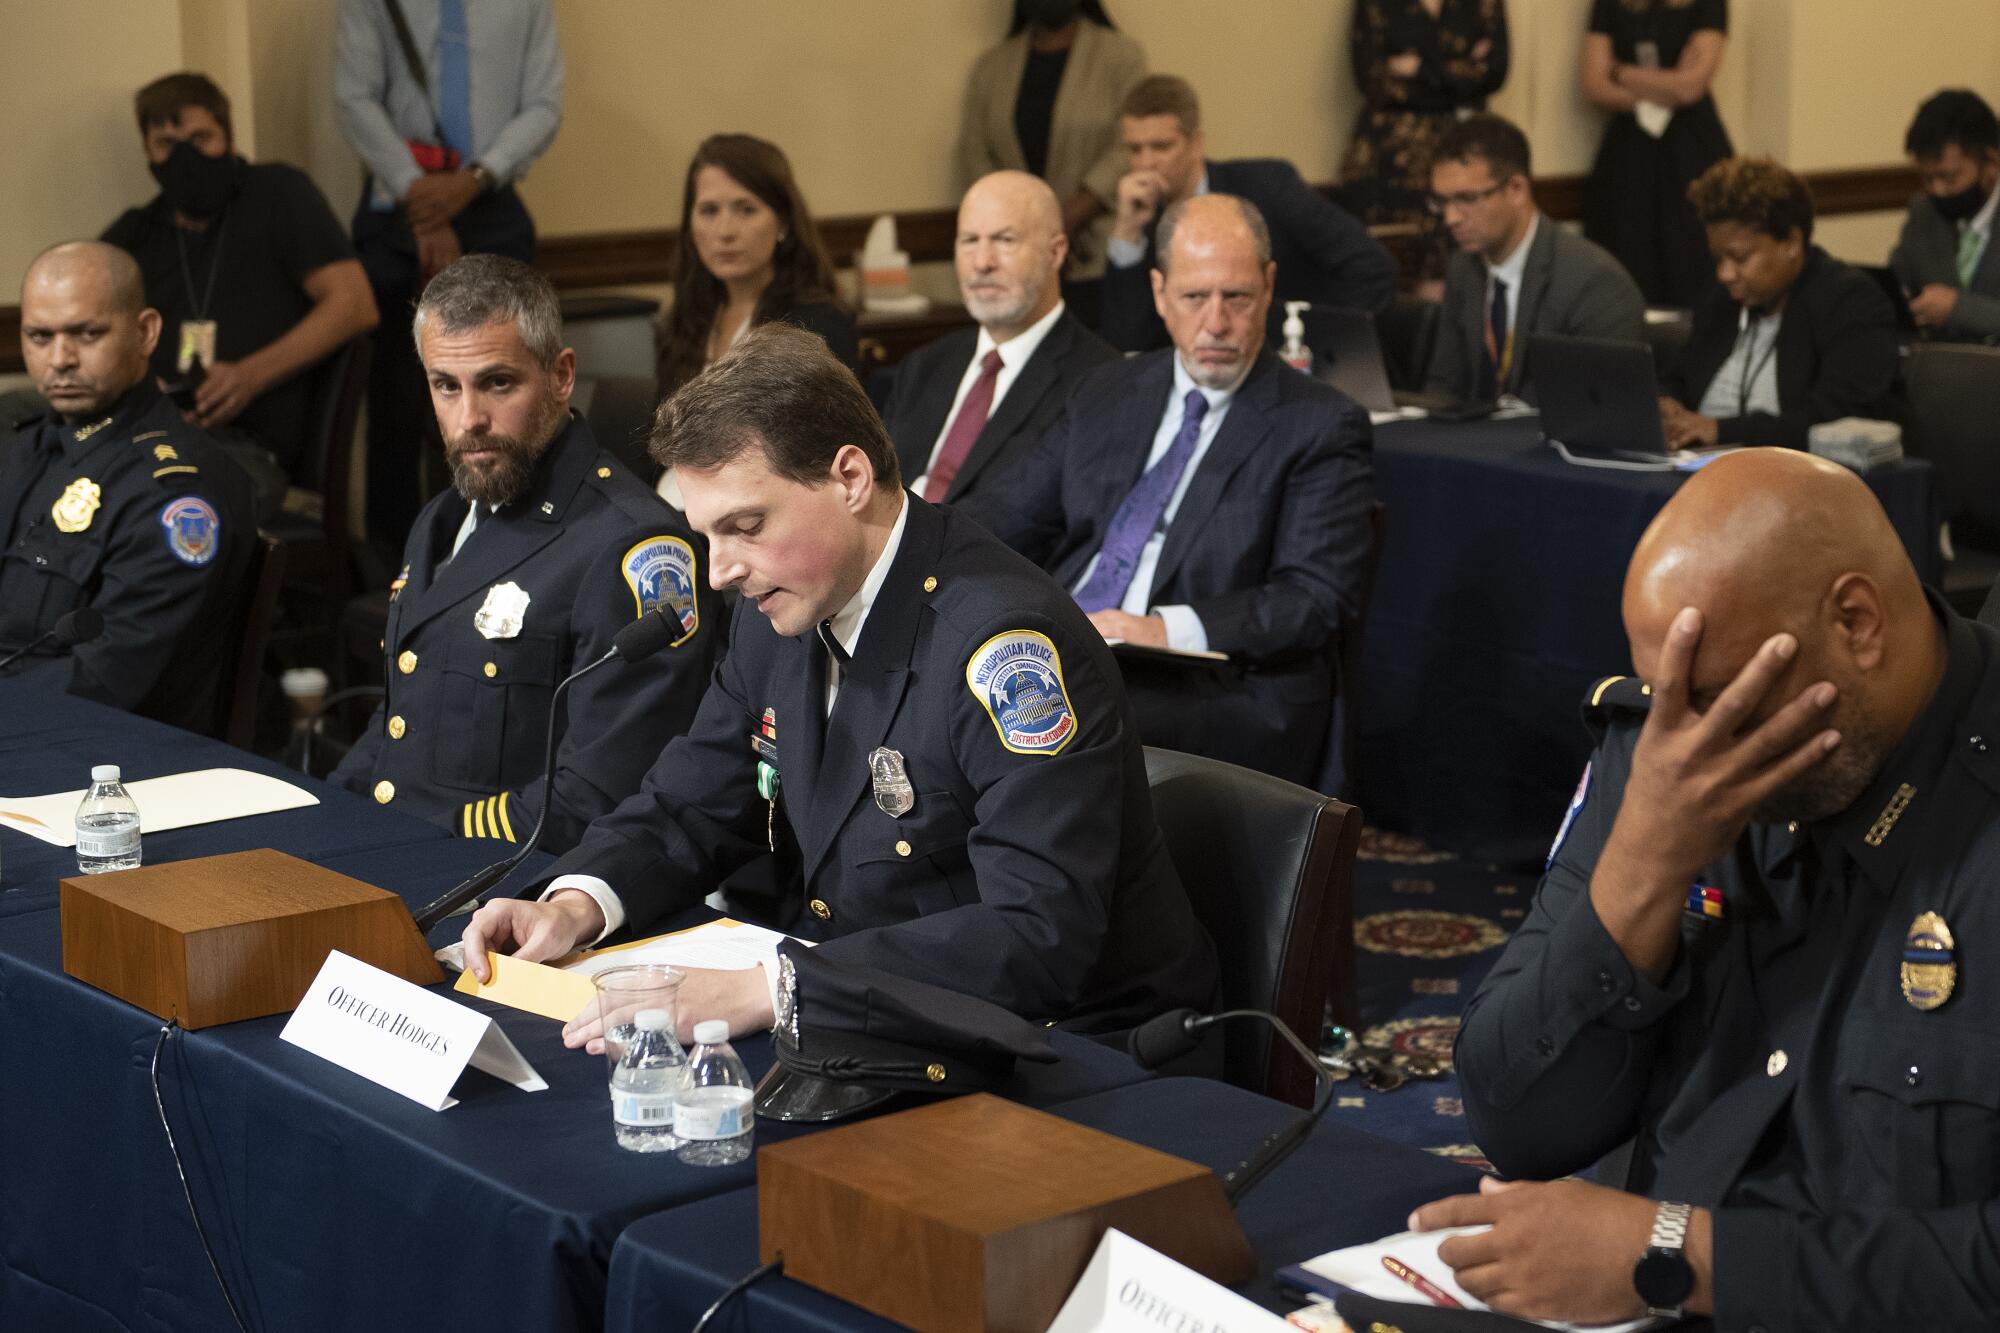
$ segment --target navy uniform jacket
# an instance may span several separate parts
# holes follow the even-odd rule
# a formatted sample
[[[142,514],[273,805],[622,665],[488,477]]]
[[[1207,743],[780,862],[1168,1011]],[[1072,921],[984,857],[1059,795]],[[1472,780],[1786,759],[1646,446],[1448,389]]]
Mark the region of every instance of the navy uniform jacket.
[[[620,896],[635,934],[670,912],[698,904],[728,874],[794,837],[808,909],[793,929],[854,977],[880,970],[977,996],[1027,1018],[1096,1033],[1131,1026],[1173,1006],[1209,1004],[1217,987],[1214,948],[1196,920],[1155,822],[1142,756],[1108,651],[1067,595],[972,523],[906,494],[908,525],[840,682],[835,710],[825,715],[825,653],[817,636],[781,637],[752,605],[739,606],[727,655],[689,733],[668,745],[639,792],[598,822],[549,873],[601,876]],[[894,818],[874,799],[869,757],[880,746],[900,752],[914,803]],[[775,809],[760,795],[760,761],[777,771]],[[798,993],[802,1011],[816,1003],[809,982]]]
[[[1318,768],[1335,695],[1339,636],[1354,629],[1362,601],[1372,503],[1372,429],[1365,411],[1339,391],[1290,369],[1265,349],[1240,385],[1169,526],[1155,571],[1149,605],[1188,605],[1202,620],[1210,649],[1230,654],[1229,668],[1120,659],[1145,743],[1199,753],[1310,784]],[[1018,466],[960,507],[1021,553],[1043,565],[1066,590],[1076,586],[1143,468],[1173,391],[1173,349],[1104,366],[1080,385],[1063,418]]]
[[[1267,337],[1273,347],[1280,343],[1285,301],[1306,300],[1317,306],[1342,306],[1376,313],[1386,307],[1395,293],[1395,261],[1359,220],[1308,185],[1291,163],[1276,158],[1207,162],[1209,192],[1237,196],[1255,205],[1266,220],[1277,270],[1275,294],[1267,318]],[[1126,352],[1154,350],[1168,345],[1169,336],[1155,309],[1151,286],[1156,222],[1147,229],[1147,259],[1130,267],[1107,264],[1103,284],[1098,331],[1115,347]]]
[[[190,729],[213,732],[235,665],[248,574],[257,542],[250,480],[205,433],[188,423],[147,377],[118,400],[106,417],[73,423],[49,413],[21,424],[0,465],[0,650],[9,653],[48,631],[62,614],[89,605],[105,617],[103,634],[63,655],[25,658],[13,674]]]
[[[525,840],[541,811],[546,735],[554,686],[608,650],[616,633],[652,607],[666,605],[683,622],[684,636],[673,646],[640,663],[612,662],[572,685],[557,731],[555,794],[541,845],[554,851],[572,847],[586,825],[632,792],[659,750],[693,719],[718,651],[717,603],[706,583],[705,550],[674,512],[595,442],[583,420],[573,417],[543,455],[524,496],[481,518],[457,556],[446,559],[469,506],[454,490],[433,498],[416,520],[392,595],[384,642],[386,698],[331,780],[471,836]],[[528,599],[516,630],[495,617],[515,591]]]
[[[1092,369],[1118,358],[1118,353],[1066,310],[1054,323],[987,420],[943,498],[946,503],[963,503],[984,476],[999,474],[1017,453],[1031,447],[1055,423],[1075,385]],[[884,423],[896,444],[904,480],[909,485],[928,472],[932,451],[946,429],[957,388],[976,352],[980,330],[975,325],[928,344],[905,358],[895,371],[893,390],[883,412]]]
[[[1591,711],[1602,738],[1530,914],[1468,1007],[1456,1052],[1467,1117],[1476,1140],[1503,1174],[1547,1178],[1579,1169],[1636,1134],[1631,1189],[1715,1209],[1713,1273],[1720,1329],[1991,1328],[2000,1300],[2000,816],[2000,635],[1934,605],[1949,643],[1949,665],[1935,697],[1867,790],[1845,812],[1813,825],[1754,824],[1691,888],[1678,957],[1661,985],[1632,970],[1588,903],[1588,880],[1613,824],[1648,700],[1630,679],[1599,684]],[[1904,960],[1921,913],[1937,913],[1955,942],[1955,979],[1943,1004],[1924,1010],[1905,997]],[[1943,989],[1920,969],[1917,996]],[[1918,963],[1947,956],[1916,948]]]

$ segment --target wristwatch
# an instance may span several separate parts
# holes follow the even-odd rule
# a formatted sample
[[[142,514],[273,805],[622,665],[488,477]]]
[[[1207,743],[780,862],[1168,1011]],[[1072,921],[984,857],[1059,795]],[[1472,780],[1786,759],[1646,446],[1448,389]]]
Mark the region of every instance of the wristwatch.
[[[468,166],[467,170],[473,177],[477,183],[482,194],[491,192],[496,189],[499,183],[497,177],[483,164],[475,161]]]
[[[1693,1206],[1684,1203],[1662,1202],[1658,1206],[1647,1248],[1636,1262],[1633,1272],[1634,1287],[1647,1308],[1648,1317],[1682,1318],[1684,1304],[1694,1287],[1694,1274],[1683,1249]]]

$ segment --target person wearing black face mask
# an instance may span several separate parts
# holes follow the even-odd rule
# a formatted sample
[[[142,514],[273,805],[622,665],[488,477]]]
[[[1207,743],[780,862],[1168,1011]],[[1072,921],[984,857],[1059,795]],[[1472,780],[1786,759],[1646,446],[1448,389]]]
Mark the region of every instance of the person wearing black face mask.
[[[1912,200],[1889,265],[1908,292],[1913,321],[1930,338],[1980,342],[2000,337],[2000,261],[1990,243],[1997,199],[2000,195],[2000,124],[1986,101],[1967,89],[1950,89],[1939,92],[1921,105],[1906,135],[1906,147],[1924,187]]]
[[[1070,253],[1062,284],[1063,298],[1083,322],[1094,325],[1110,217],[1125,159],[1116,134],[1117,109],[1124,95],[1145,73],[1145,55],[1136,41],[1116,31],[1100,0],[1016,0],[1008,38],[982,55],[971,73],[957,153],[960,190],[998,170],[1026,171],[1047,181],[1063,204],[1063,222]]]
[[[228,98],[210,79],[182,72],[151,82],[135,96],[136,119],[159,195],[143,207],[126,211],[101,237],[134,255],[144,277],[147,300],[163,317],[163,332],[150,360],[153,372],[191,421],[212,433],[257,478],[261,518],[272,515],[288,480],[317,481],[294,475],[305,443],[308,368],[378,321],[373,296],[344,229],[311,180],[291,166],[247,162],[234,148]]]

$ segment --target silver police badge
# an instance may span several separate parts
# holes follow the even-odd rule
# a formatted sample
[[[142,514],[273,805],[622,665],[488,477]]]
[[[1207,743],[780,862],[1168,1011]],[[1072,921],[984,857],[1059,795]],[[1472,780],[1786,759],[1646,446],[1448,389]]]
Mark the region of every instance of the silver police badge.
[[[1954,990],[1956,979],[1955,942],[1949,926],[1939,914],[1927,910],[1914,919],[1906,935],[1900,974],[1902,992],[1908,1004],[1921,1011],[1935,1010],[1947,1002]]]
[[[899,751],[879,746],[867,757],[872,780],[874,799],[879,809],[893,818],[907,814],[914,806],[914,791],[907,774],[904,757]]]
[[[489,640],[517,637],[522,630],[525,614],[531,600],[531,595],[510,580],[490,587],[482,605],[474,614],[474,625],[480,634]]]

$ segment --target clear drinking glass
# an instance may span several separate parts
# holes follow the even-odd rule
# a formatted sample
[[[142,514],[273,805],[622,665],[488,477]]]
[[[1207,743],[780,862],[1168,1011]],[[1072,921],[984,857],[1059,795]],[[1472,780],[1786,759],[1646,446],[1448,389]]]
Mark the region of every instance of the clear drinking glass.
[[[614,1136],[621,1147],[640,1152],[672,1151],[680,1145],[672,1130],[673,1109],[685,1080],[686,1057],[676,1038],[678,992],[684,973],[665,964],[629,964],[608,969],[593,975],[607,1067]],[[641,1023],[651,1028],[641,1043]]]

